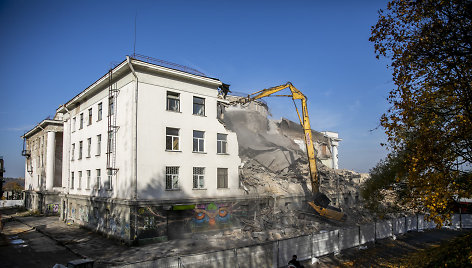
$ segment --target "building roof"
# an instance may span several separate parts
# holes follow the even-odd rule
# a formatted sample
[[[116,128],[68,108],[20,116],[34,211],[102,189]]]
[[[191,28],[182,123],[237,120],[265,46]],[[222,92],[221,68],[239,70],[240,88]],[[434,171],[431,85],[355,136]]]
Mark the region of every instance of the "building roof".
[[[28,138],[30,137],[41,130],[42,130],[49,125],[62,126],[64,121],[60,120],[49,119],[45,119],[42,121],[33,128],[24,134],[21,138]]]
[[[125,60],[115,66],[111,71],[111,75],[117,77],[132,72],[132,71],[129,65],[131,64],[134,68],[139,67],[150,71],[169,75],[189,80],[197,81],[201,83],[210,84],[216,86],[222,85],[222,82],[218,79],[199,75],[194,70],[193,72],[180,70],[159,65],[140,60],[127,56]],[[76,104],[81,102],[85,98],[90,95],[93,94],[107,84],[110,72],[108,72],[66,103],[57,108],[57,112],[65,112]],[[192,71],[194,69],[188,68]]]

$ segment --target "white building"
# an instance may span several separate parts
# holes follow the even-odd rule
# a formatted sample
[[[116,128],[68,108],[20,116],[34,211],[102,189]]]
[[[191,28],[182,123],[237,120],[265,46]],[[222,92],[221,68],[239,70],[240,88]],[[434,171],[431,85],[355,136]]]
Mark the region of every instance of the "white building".
[[[24,148],[21,154],[26,157],[25,166],[25,208],[43,213],[56,213],[58,209],[59,198],[58,195],[62,190],[62,165],[63,133],[63,124],[61,114],[57,114],[53,119],[46,119],[42,121],[22,136],[24,140]]]
[[[138,238],[160,237],[165,240],[169,235],[169,221],[176,220],[175,228],[181,229],[203,228],[198,219],[202,217],[210,225],[219,219],[223,224],[231,205],[230,200],[240,197],[238,167],[240,163],[236,134],[227,130],[217,119],[217,102],[227,102],[218,96],[218,87],[223,84],[217,79],[169,68],[127,57],[128,58],[68,102],[58,108],[57,113],[63,114],[64,128],[64,145],[63,150],[61,219],[71,220],[107,233],[129,242]],[[190,219],[194,220],[192,224],[177,224]]]
[[[339,169],[338,160],[338,150],[339,142],[343,140],[339,138],[339,134],[336,132],[328,131],[325,131],[321,132],[329,141],[328,145],[330,146],[331,156],[331,158],[323,160],[322,159],[323,164],[324,164],[329,167],[335,169]]]

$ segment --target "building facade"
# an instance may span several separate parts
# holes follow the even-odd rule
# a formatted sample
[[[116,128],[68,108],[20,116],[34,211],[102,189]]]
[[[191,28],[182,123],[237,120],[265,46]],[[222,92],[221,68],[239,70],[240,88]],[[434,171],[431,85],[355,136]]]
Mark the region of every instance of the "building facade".
[[[22,136],[24,140],[24,148],[21,154],[26,157],[25,166],[25,208],[42,213],[58,213],[59,195],[62,191],[62,171],[63,129],[62,114],[57,114],[53,119],[46,119],[42,121],[29,131]]]
[[[61,219],[70,220],[126,241],[151,238],[166,239],[173,233],[188,233],[204,224],[209,225],[215,221],[214,213],[223,221],[234,201],[242,195],[239,185],[238,167],[240,163],[236,134],[227,130],[217,118],[217,106],[227,101],[218,96],[218,87],[222,85],[219,80],[161,66],[127,57],[128,58],[56,111],[62,115],[64,130],[63,159],[62,172]]]

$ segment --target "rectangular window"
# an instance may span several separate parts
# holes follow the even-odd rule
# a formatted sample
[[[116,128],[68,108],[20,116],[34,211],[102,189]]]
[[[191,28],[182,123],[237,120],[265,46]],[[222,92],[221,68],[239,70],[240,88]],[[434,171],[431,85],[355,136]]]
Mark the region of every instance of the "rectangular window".
[[[91,125],[92,123],[92,108],[89,108],[88,111],[88,125]]]
[[[178,93],[167,91],[167,110],[179,112],[180,110],[180,94]]]
[[[202,189],[205,187],[204,182],[204,172],[205,168],[203,167],[193,167],[193,188],[196,189]]]
[[[78,184],[77,189],[81,189],[82,181],[82,171],[78,171]]]
[[[97,189],[101,189],[101,185],[100,187],[101,181],[101,171],[100,169],[96,169],[96,184],[94,188]]]
[[[114,152],[113,151],[113,147],[114,149],[113,144],[114,146],[113,141],[113,131],[109,131],[108,134],[108,148],[107,152],[110,153]]]
[[[115,98],[111,97],[109,99],[109,108],[108,115],[110,116],[114,114],[114,99]]]
[[[102,119],[102,103],[100,103],[98,104],[98,108],[97,121],[103,120]]]
[[[174,151],[178,151],[179,149],[179,129],[175,128],[171,128],[167,127],[166,130],[166,150]]]
[[[75,143],[73,143],[71,147],[71,161],[75,160],[74,159],[75,151]]]
[[[78,158],[79,160],[82,159],[83,142],[84,141],[80,141],[79,144],[79,153]]]
[[[106,189],[108,190],[112,190],[112,186],[113,172],[111,169],[108,169],[107,172],[107,178]]]
[[[97,135],[97,143],[96,154],[97,156],[101,154],[101,134],[99,135]]]
[[[87,178],[86,189],[90,189],[91,175],[91,170],[87,170],[86,172]]]
[[[72,131],[73,133],[76,129],[76,117],[74,117],[71,123],[72,123]]]
[[[70,187],[72,189],[74,189],[74,172],[71,172],[71,176]]]
[[[202,131],[198,131],[194,130],[193,133],[193,152],[204,152],[204,132]]]
[[[218,168],[217,171],[217,188],[228,188],[228,169],[226,168]]]
[[[226,154],[227,152],[227,134],[223,134],[217,133],[217,153],[220,154]]]
[[[89,138],[87,140],[88,145],[87,150],[87,157],[91,157],[91,148],[92,140],[93,139]]]
[[[83,129],[83,121],[84,117],[83,119],[83,113],[80,114],[79,129]]]
[[[205,114],[205,98],[193,97],[193,114],[195,115],[199,115],[204,116]]]
[[[166,190],[180,189],[179,188],[179,167],[173,166],[169,166],[167,167],[166,168]]]
[[[41,153],[41,167],[44,167],[44,155],[45,154]]]

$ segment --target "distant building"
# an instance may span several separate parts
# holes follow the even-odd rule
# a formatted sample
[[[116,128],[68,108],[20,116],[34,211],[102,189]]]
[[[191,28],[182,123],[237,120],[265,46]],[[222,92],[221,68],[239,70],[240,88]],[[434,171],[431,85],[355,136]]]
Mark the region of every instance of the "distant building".
[[[325,131],[321,132],[328,140],[327,144],[324,144],[322,148],[324,150],[329,150],[330,152],[331,157],[322,160],[322,163],[329,167],[333,169],[339,169],[338,162],[339,161],[338,156],[338,150],[339,142],[343,140],[339,138],[339,137],[337,132],[328,131]]]

